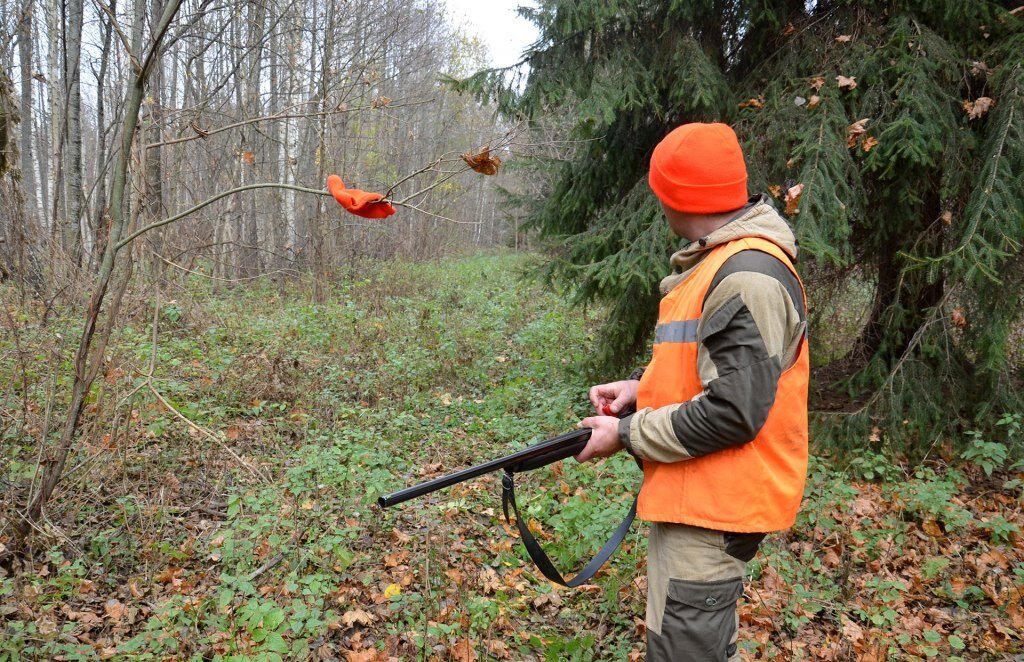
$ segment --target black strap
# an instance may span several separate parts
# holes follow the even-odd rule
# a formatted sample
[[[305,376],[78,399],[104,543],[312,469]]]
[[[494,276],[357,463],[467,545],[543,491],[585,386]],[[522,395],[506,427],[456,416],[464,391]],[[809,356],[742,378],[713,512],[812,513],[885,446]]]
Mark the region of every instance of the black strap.
[[[592,578],[619,546],[625,537],[636,515],[637,499],[635,498],[626,517],[619,525],[611,537],[592,560],[574,577],[567,581],[560,574],[529,530],[528,526],[519,513],[515,497],[514,473],[507,469],[502,478],[502,505],[506,522],[510,523],[509,510],[510,504],[516,517],[516,523],[522,540],[530,557],[544,576],[551,581],[572,588],[583,584]]]

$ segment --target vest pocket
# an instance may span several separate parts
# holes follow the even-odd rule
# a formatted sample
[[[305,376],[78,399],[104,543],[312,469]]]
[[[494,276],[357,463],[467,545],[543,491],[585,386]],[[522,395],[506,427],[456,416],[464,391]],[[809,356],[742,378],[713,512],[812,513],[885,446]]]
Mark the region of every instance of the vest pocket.
[[[736,603],[743,591],[742,578],[737,578],[711,582],[698,582],[675,579],[670,579],[658,645],[663,648],[667,656],[657,659],[685,660],[696,662],[712,661],[719,662],[727,659],[731,644],[736,635]]]

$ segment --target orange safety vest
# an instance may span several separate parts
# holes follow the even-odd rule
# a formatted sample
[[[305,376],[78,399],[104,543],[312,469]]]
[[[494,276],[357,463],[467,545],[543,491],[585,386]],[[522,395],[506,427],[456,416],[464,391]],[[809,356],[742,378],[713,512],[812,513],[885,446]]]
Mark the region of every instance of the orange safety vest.
[[[680,523],[730,532],[767,532],[785,529],[793,525],[805,484],[808,460],[808,432],[807,409],[809,362],[806,338],[801,340],[795,363],[781,374],[777,387],[776,398],[763,427],[751,442],[692,459],[665,464],[644,459],[644,479],[639,496],[638,516],[649,521]],[[688,275],[661,300],[658,323],[660,332],[655,342],[652,356],[638,387],[637,408],[658,408],[691,400],[703,391],[697,365],[697,327],[709,286],[725,261],[740,251],[754,249],[776,256],[800,280],[788,255],[772,241],[760,238],[742,238],[716,246]]]

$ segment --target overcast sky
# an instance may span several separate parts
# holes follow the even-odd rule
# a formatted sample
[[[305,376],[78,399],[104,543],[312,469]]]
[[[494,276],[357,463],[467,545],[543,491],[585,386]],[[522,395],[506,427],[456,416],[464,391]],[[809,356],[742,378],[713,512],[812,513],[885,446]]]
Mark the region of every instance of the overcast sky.
[[[529,0],[446,0],[449,14],[453,24],[465,26],[467,32],[479,36],[489,48],[492,66],[499,67],[511,65],[520,60],[523,50],[537,38],[537,31],[532,23],[518,16],[514,10],[519,6],[535,6],[536,3]]]

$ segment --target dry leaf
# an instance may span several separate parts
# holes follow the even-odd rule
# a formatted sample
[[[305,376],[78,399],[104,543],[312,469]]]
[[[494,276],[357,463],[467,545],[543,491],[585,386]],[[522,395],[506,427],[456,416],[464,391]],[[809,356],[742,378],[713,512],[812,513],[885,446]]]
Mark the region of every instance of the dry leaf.
[[[852,643],[856,643],[860,641],[864,638],[864,632],[862,627],[850,619],[845,614],[841,614],[840,619],[842,626],[842,630],[844,637]]]
[[[820,96],[816,95],[812,95],[809,99],[807,104],[807,108],[810,109],[816,108],[820,104],[821,100]]]
[[[341,619],[344,624],[350,627],[357,625],[362,625],[369,626],[375,621],[374,615],[361,609],[355,609],[346,612],[342,615]]]
[[[788,37],[795,33],[796,29],[794,25],[790,22],[786,26],[782,34],[783,37]]]
[[[116,599],[110,599],[105,603],[104,608],[105,613],[112,621],[119,622],[124,617],[126,609],[125,605]]]
[[[866,125],[870,122],[870,118],[863,118],[847,126],[847,147],[854,147],[856,144],[859,137],[866,132]]]
[[[776,198],[782,198],[782,191],[781,186],[777,185],[778,184],[768,185],[768,190],[771,195]]]
[[[988,113],[991,108],[995,105],[995,101],[989,97],[980,97],[972,102],[967,100],[963,101],[963,107],[970,120],[979,119]]]
[[[452,658],[458,662],[475,662],[477,658],[476,652],[475,652],[469,639],[462,639],[452,647],[451,652]]]
[[[811,78],[809,82],[810,86],[816,91],[823,87],[825,83],[825,77],[816,76]]]
[[[855,89],[857,86],[856,77],[849,77],[841,75],[837,75],[836,78],[837,83],[840,89],[849,90]]]
[[[865,135],[862,140],[861,145],[864,152],[868,152],[876,146],[878,145],[878,140],[874,137],[870,135]]]
[[[961,328],[965,327],[967,323],[967,319],[965,314],[962,308],[955,308],[951,313],[951,320],[956,327]]]
[[[940,217],[941,221],[944,226],[948,226],[952,224],[953,216],[951,211],[947,210],[942,213]]]
[[[375,109],[378,108],[387,107],[391,102],[391,98],[382,95],[371,101],[371,108]]]
[[[241,154],[243,160],[245,164],[249,165],[253,165],[255,161],[255,157],[253,152],[247,151]]]
[[[461,155],[462,160],[476,172],[486,175],[495,175],[501,164],[501,159],[490,155],[489,147],[484,147],[481,151],[474,155],[467,152]]]
[[[351,650],[345,652],[345,658],[346,662],[387,662],[389,658],[386,651],[380,651],[374,648],[368,648],[360,651]],[[327,659],[333,659],[333,657],[325,658]]]
[[[785,198],[786,207],[785,208],[785,214],[788,216],[793,216],[799,214],[799,201],[804,190],[804,185],[802,183],[794,185],[787,190]]]
[[[751,98],[746,101],[739,104],[738,105],[739,108],[753,108],[758,109],[763,108],[764,104],[764,98],[765,97],[761,96],[757,98]]]
[[[851,41],[853,36],[849,35],[840,35],[835,38],[835,41],[839,43],[847,43]]]
[[[501,659],[507,659],[511,654],[507,644],[503,641],[498,639],[491,639],[486,642],[487,653],[492,656]]]

